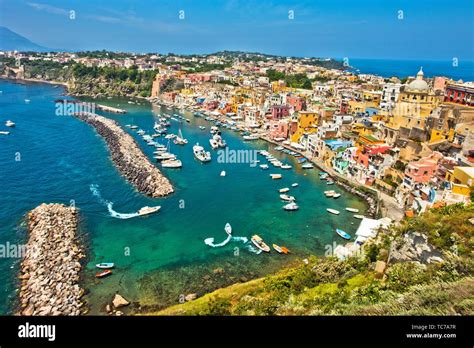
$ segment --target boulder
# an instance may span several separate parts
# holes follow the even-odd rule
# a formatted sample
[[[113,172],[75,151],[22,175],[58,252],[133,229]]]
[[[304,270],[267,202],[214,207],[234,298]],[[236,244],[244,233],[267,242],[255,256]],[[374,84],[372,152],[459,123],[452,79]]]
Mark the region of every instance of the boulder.
[[[113,306],[116,308],[125,307],[123,306],[127,306],[131,303],[124,298],[124,297],[119,294],[116,294],[112,302]]]

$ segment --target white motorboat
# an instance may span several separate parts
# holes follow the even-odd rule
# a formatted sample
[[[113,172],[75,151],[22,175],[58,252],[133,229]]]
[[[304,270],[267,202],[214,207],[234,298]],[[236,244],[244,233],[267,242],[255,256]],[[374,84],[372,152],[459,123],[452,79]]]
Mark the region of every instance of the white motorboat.
[[[175,137],[174,144],[180,145],[184,145],[188,143],[188,140],[183,137],[181,129],[181,127],[178,132],[178,135]]]
[[[15,123],[12,121],[11,120],[7,120],[5,123],[6,126],[9,127],[15,127]]]
[[[270,162],[274,167],[281,167],[282,165],[282,163],[281,162],[277,160],[278,161],[274,161]]]
[[[174,134],[168,134],[164,137],[167,139],[172,139],[176,137],[176,135]]]
[[[204,162],[208,162],[211,160],[211,156],[210,152],[206,152],[203,147],[198,144],[200,143],[195,143],[197,144],[193,146],[193,151],[194,155],[199,161]]]
[[[280,174],[270,174],[271,178],[275,180],[276,179],[281,179],[282,177],[282,175]]]
[[[354,217],[354,218],[359,219],[363,219],[364,217],[364,216],[359,214],[355,214]]]
[[[218,142],[213,138],[212,137],[209,141],[210,144],[212,149],[217,149],[219,146]]]
[[[357,213],[359,212],[359,209],[347,207],[345,209],[350,212]]]
[[[225,228],[225,232],[229,235],[233,234],[232,233],[232,228],[230,224],[228,223],[226,223]]]
[[[225,177],[226,175],[226,171],[221,171],[220,175],[221,177]]]
[[[292,166],[287,164],[283,164],[282,166],[281,164],[281,169],[291,169],[292,167]]]
[[[0,131],[0,135],[9,135],[10,133],[11,132],[5,131]]]
[[[314,165],[310,163],[307,163],[303,164],[301,168],[304,169],[313,169],[314,167]]]
[[[147,206],[143,207],[137,211],[137,214],[140,216],[151,214],[157,212],[159,209],[160,211],[161,206],[157,206],[153,207],[152,207]]]
[[[144,135],[145,133],[145,131],[141,129],[137,131],[137,134],[140,135]]]
[[[265,170],[269,168],[270,167],[266,164],[262,164],[261,163],[260,168]]]
[[[199,126],[199,129],[204,130],[207,128],[204,126]]]
[[[161,163],[163,168],[180,168],[182,167],[182,163],[180,160],[174,159],[169,159],[171,160],[166,160]]]
[[[245,140],[258,140],[259,138],[259,136],[255,134],[251,134],[253,135],[244,135],[243,138]]]
[[[166,160],[174,160],[176,159],[176,155],[166,152],[162,153],[161,153],[154,156],[155,159],[159,161]]]
[[[332,198],[336,199],[340,197],[342,195],[339,193],[334,193],[332,197]]]
[[[299,209],[299,207],[296,203],[292,202],[288,204],[284,206],[283,205],[283,209],[289,211],[295,211]]]
[[[210,130],[210,132],[212,135],[216,134],[219,130],[220,129],[216,126],[212,126]]]
[[[337,215],[341,214],[340,213],[339,211],[331,208],[327,208],[327,211],[332,214]]]
[[[296,200],[294,196],[283,194],[281,194],[280,197],[280,199],[285,201],[292,202]]]
[[[286,188],[279,189],[280,194],[281,193],[285,193],[289,191],[290,189],[288,187],[284,187]]]
[[[297,183],[294,183],[290,186],[295,187],[296,187],[300,184]]]
[[[334,191],[325,191],[324,193],[326,197],[331,198],[337,193]]]

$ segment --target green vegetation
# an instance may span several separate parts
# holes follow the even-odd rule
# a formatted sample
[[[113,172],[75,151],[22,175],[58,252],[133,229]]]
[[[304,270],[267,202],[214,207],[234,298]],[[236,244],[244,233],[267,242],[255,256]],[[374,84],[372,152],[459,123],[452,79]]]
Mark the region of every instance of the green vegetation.
[[[277,71],[273,69],[267,69],[266,75],[269,79],[271,81],[284,80],[288,87],[306,89],[312,89],[311,81],[306,74],[302,74],[287,75],[282,72]]]
[[[332,257],[324,258],[311,257],[308,262],[292,268],[284,269],[273,275],[221,289],[190,302],[168,308],[153,314],[168,315],[346,315],[474,315],[474,262],[472,258],[472,243],[474,236],[472,224],[467,220],[474,217],[474,205],[456,205],[431,210],[423,215],[402,221],[399,226],[380,232],[378,237],[365,246],[362,255],[342,261]],[[383,274],[374,271],[374,264],[378,261],[387,262],[392,247],[404,241],[403,235],[409,233],[425,233],[430,241],[442,254],[443,262],[425,264],[421,262],[391,262]],[[453,251],[453,245],[458,248]]]

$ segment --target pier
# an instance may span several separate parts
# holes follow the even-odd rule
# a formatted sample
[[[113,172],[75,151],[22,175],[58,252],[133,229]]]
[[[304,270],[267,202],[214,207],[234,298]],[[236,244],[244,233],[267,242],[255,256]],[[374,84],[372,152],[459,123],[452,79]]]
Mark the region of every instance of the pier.
[[[84,313],[81,298],[84,292],[78,285],[81,268],[80,260],[85,257],[83,250],[77,238],[78,210],[73,207],[69,207],[62,204],[42,204],[28,213],[27,219],[29,238],[26,247],[26,254],[21,264],[20,276],[21,284],[19,295],[21,309],[19,314],[27,316],[33,315],[37,316],[56,315],[79,315]]]
[[[85,112],[75,114],[76,117],[94,127],[99,134],[103,137],[107,144],[111,155],[111,159],[122,174],[139,192],[151,197],[162,197],[174,192],[173,186],[170,182],[160,171],[157,167],[153,165],[132,137],[127,133],[113,120],[94,114]]]

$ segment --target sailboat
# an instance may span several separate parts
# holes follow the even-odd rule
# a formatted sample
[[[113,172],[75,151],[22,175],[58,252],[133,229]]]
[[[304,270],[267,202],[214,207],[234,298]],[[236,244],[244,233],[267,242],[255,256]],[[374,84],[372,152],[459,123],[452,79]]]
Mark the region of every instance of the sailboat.
[[[180,127],[177,135],[174,141],[174,144],[180,145],[184,145],[188,143],[188,140],[184,138],[182,134],[181,127]]]

